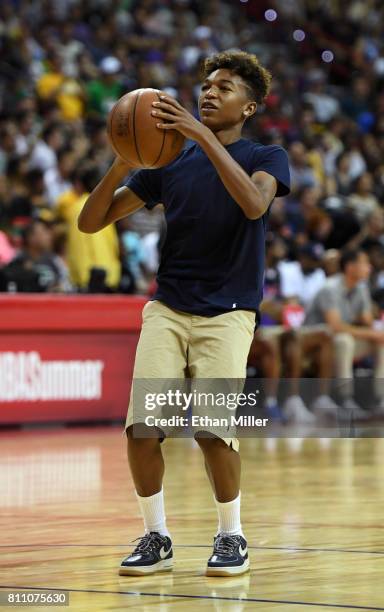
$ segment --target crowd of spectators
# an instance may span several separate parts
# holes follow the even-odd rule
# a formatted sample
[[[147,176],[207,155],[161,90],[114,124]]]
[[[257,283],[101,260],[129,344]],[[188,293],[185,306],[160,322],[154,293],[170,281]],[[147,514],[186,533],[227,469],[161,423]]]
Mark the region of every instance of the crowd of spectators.
[[[122,93],[140,87],[158,87],[175,96],[196,117],[201,62],[209,53],[233,47],[256,53],[273,74],[272,90],[254,119],[245,125],[245,136],[267,144],[282,144],[289,153],[292,182],[291,196],[276,200],[270,211],[266,296],[306,307],[329,275],[339,271],[340,254],[347,248],[362,247],[368,254],[372,268],[369,283],[378,319],[384,307],[384,5],[380,0],[6,0],[0,5],[0,287],[1,291],[112,292],[150,292],[157,266],[163,223],[162,210],[142,211],[94,236],[79,234],[75,221],[86,196],[113,159],[105,128],[107,114]]]

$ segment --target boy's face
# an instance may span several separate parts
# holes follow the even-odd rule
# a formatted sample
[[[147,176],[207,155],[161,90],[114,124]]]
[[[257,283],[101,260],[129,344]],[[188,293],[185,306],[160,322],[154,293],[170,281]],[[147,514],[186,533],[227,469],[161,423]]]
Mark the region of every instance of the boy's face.
[[[247,85],[240,76],[227,69],[218,69],[210,74],[202,84],[199,100],[199,112],[202,123],[208,127],[214,132],[220,130],[229,128],[242,123],[256,111],[256,103],[251,101],[250,95],[251,91]]]

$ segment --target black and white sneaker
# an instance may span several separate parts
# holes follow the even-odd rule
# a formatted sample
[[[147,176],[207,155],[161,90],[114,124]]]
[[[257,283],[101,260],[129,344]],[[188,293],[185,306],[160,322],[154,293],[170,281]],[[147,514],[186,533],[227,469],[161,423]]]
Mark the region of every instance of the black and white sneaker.
[[[207,576],[231,576],[241,574],[245,572],[249,569],[249,562],[247,545],[247,541],[240,535],[232,535],[221,533],[214,538],[214,547],[213,554],[208,561],[206,573]]]
[[[173,566],[173,558],[172,543],[169,537],[160,535],[158,532],[149,532],[139,539],[140,541],[132,553],[123,560],[120,566],[119,575],[129,576],[138,575],[146,575],[161,571],[170,571]]]

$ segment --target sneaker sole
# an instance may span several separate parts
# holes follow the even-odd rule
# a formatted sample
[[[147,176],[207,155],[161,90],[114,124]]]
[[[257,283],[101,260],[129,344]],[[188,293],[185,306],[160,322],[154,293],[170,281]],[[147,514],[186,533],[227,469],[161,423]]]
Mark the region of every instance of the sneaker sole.
[[[249,559],[246,559],[243,565],[239,566],[231,566],[218,568],[214,567],[207,567],[205,575],[210,577],[215,576],[220,577],[228,577],[245,573],[250,570],[249,563]]]
[[[119,571],[119,575],[128,576],[133,576],[155,574],[153,573],[160,572],[171,571],[173,568],[173,559],[164,559],[153,565],[148,566],[144,566],[120,567]]]

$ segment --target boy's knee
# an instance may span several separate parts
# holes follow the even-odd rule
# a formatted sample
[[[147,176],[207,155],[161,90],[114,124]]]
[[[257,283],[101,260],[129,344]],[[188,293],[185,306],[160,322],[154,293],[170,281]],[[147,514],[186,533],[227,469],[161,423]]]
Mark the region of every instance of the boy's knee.
[[[222,439],[215,436],[199,435],[199,434],[195,436],[196,441],[204,453],[214,452],[214,451],[224,447],[229,448],[228,446]]]
[[[157,447],[160,443],[160,437],[156,437],[153,433],[153,429],[146,426],[134,425],[136,426],[131,426],[126,429],[127,443],[128,446],[139,446],[144,449],[144,448],[148,448],[148,449]]]

